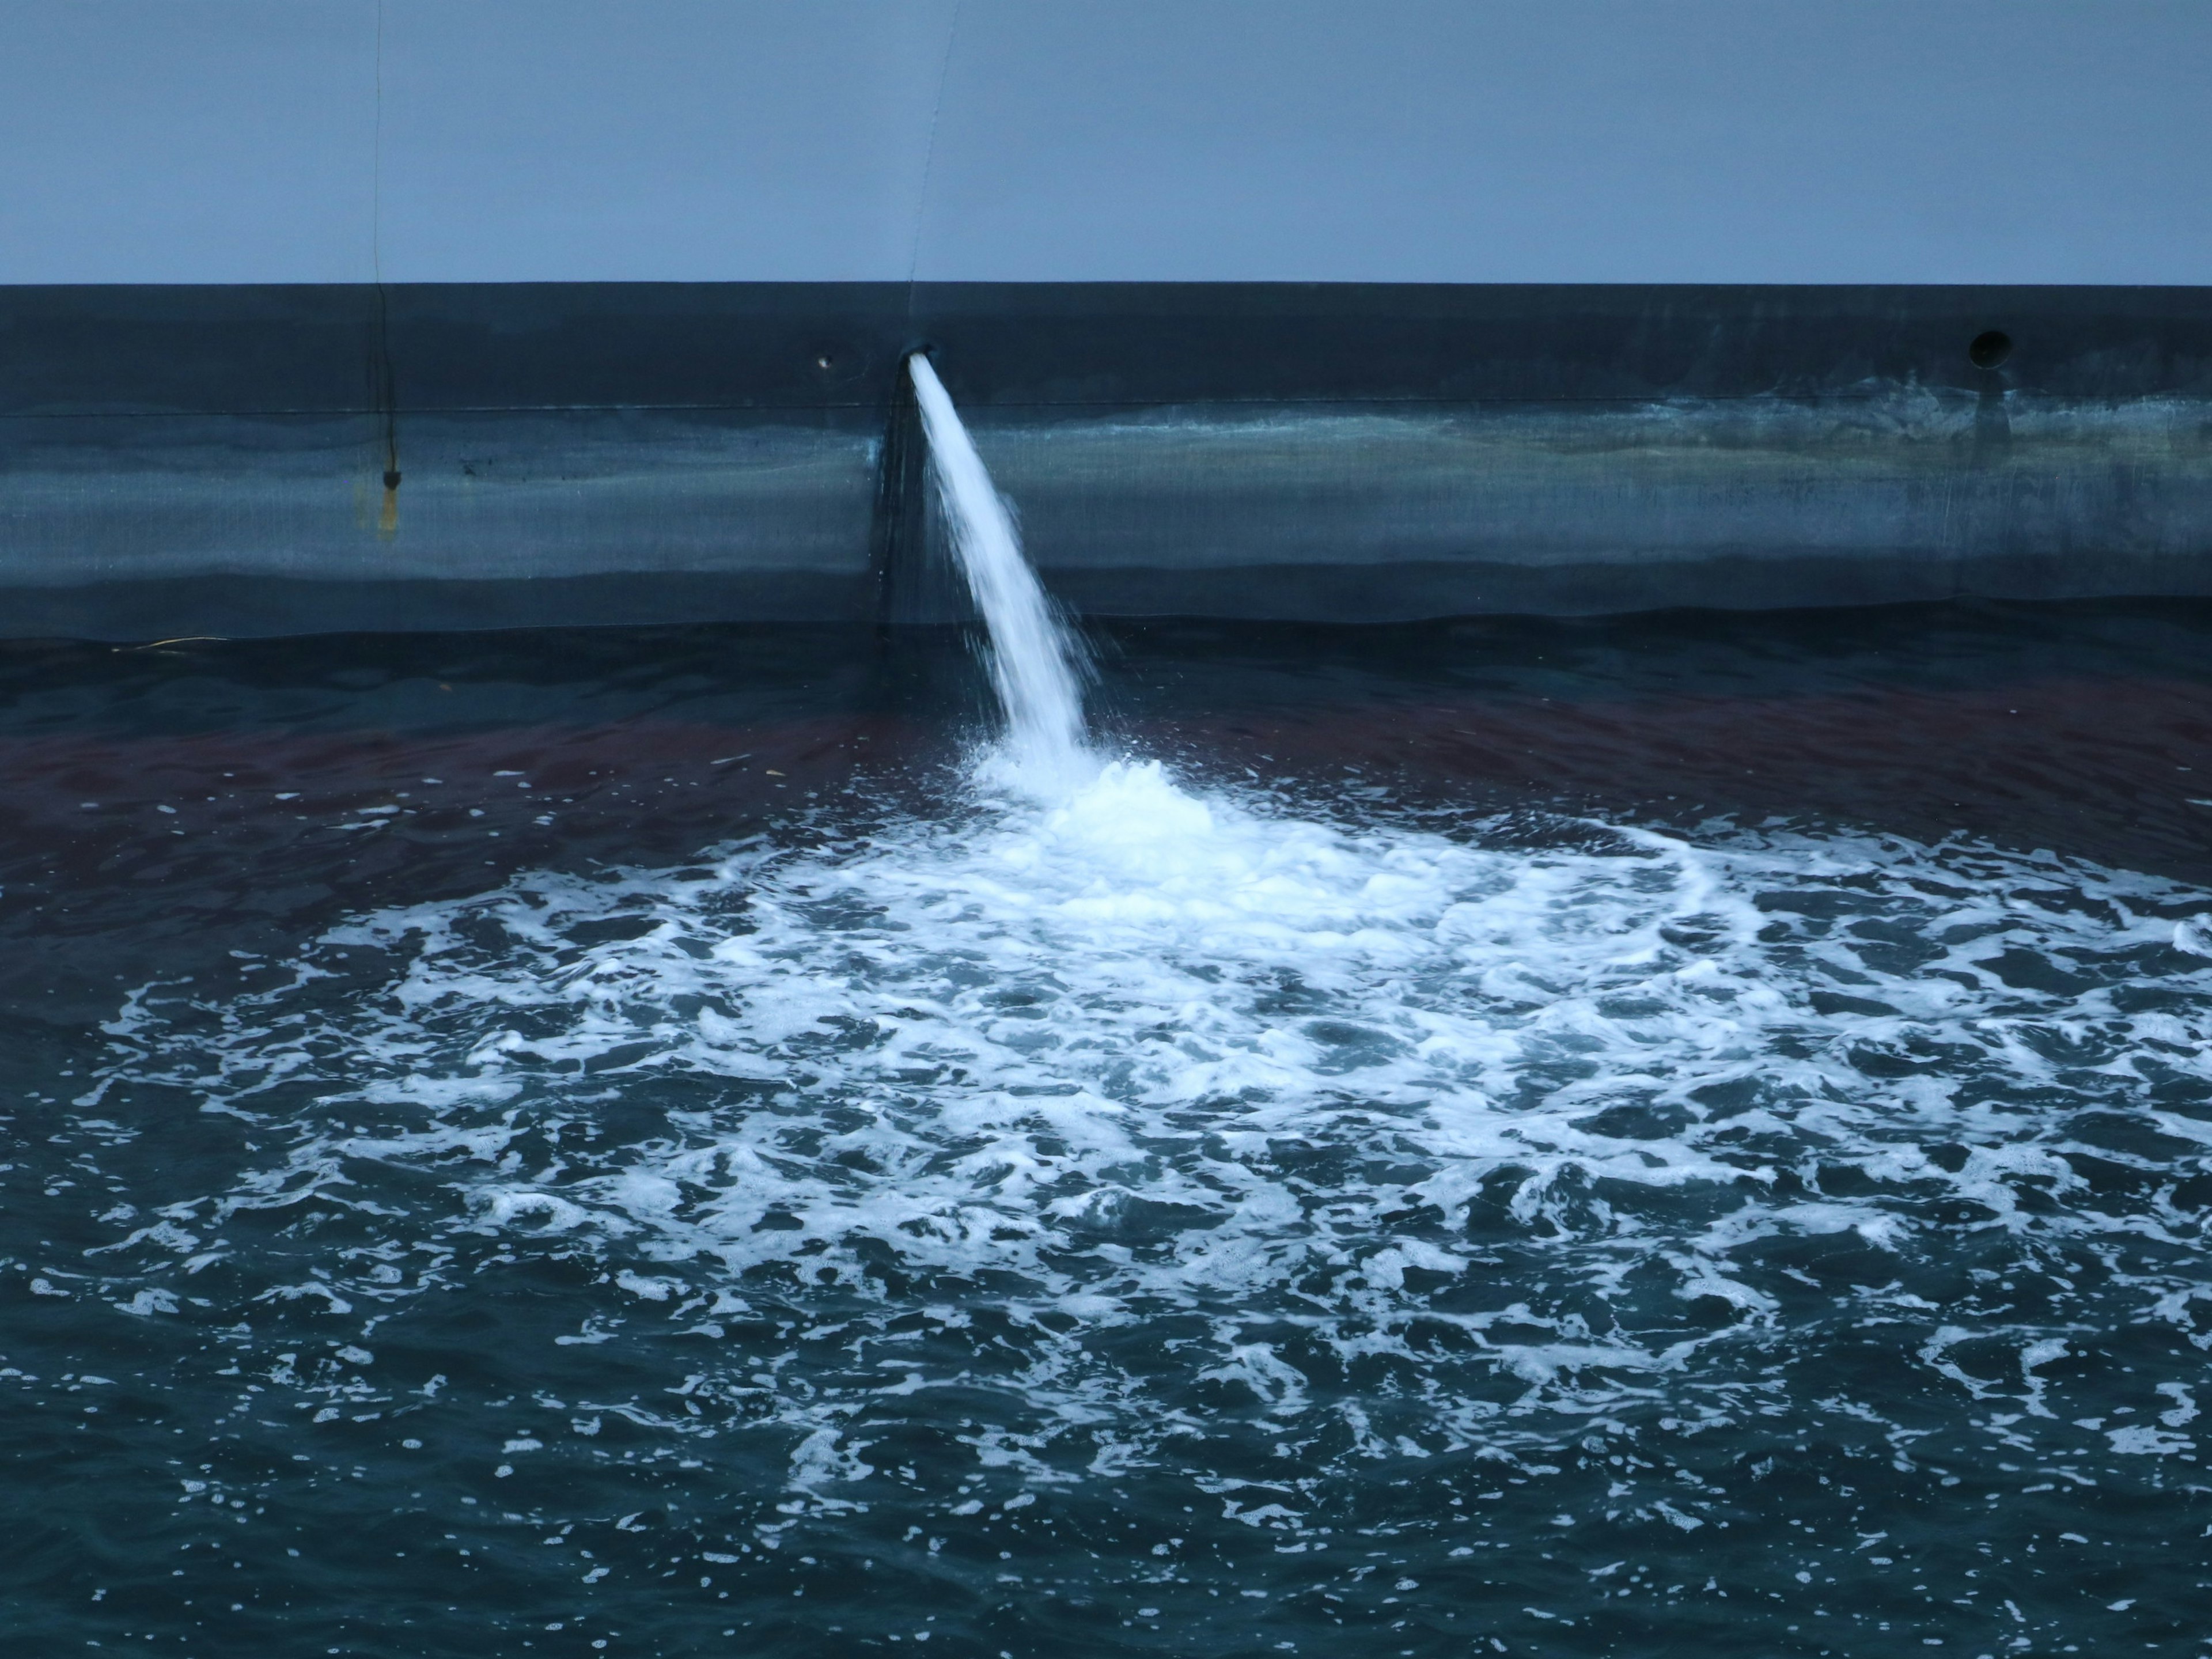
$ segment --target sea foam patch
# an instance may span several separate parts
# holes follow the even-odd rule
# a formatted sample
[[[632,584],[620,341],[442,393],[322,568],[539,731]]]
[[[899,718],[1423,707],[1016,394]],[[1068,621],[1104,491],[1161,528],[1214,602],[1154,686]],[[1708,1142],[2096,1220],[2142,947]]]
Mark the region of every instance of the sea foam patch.
[[[1778,828],[1688,839],[1591,824],[1421,826],[1370,801],[1340,822],[1267,798],[1181,787],[1155,763],[1114,763],[1078,788],[780,848],[757,842],[690,871],[522,877],[477,898],[378,912],[325,935],[266,991],[214,1004],[150,987],[114,1023],[104,1089],[164,1080],[259,1126],[268,1156],[223,1191],[178,1198],[180,1218],[325,1202],[349,1212],[349,1241],[304,1289],[393,1309],[404,1298],[363,1267],[362,1234],[398,1248],[471,1238],[592,1259],[635,1328],[663,1321],[715,1338],[689,1388],[748,1401],[748,1422],[795,1432],[788,1483],[822,1499],[867,1486],[869,1439],[958,1389],[975,1451],[1060,1480],[1165,1459],[1218,1480],[1241,1441],[1332,1462],[1556,1443],[1600,1416],[1751,1413],[1853,1325],[1891,1328],[1900,1364],[1966,1401],[2009,1406],[2015,1437],[2055,1419],[2039,1369],[2082,1340],[2082,1306],[2203,1347],[2210,1299],[2193,1267],[2199,1224],[2185,1192],[2212,1138],[2206,1053],[2212,968],[2194,948],[2205,896],[2166,883],[2047,858]],[[2179,1426],[2112,1452],[2194,1455]],[[626,1340],[601,1318],[562,1341]],[[149,1259],[141,1290],[187,1284]]]

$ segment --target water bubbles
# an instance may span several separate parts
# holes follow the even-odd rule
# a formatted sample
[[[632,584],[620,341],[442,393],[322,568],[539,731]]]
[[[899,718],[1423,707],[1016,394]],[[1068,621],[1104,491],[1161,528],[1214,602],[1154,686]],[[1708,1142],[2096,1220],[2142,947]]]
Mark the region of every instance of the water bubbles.
[[[284,1164],[223,1200],[296,1190],[337,1157],[397,1183],[435,1171],[441,1196],[392,1203],[393,1237],[471,1233],[600,1258],[620,1302],[561,1342],[619,1340],[623,1319],[779,1321],[806,1397],[781,1395],[770,1414],[799,1431],[789,1480],[823,1500],[874,1479],[866,1426],[980,1360],[1049,1480],[1060,1442],[1108,1465],[1249,1420],[1413,1454],[1534,1432],[1528,1404],[1567,1413],[1751,1387],[1757,1362],[1832,1297],[1883,1299],[1929,1378],[2046,1419],[2060,1310],[1989,1313],[1936,1262],[1966,1233],[2027,1264],[2081,1240],[2185,1237],[2158,1194],[2161,1170],[2212,1140],[2188,1099],[2206,1083],[2207,981],[2166,946],[2186,894],[2145,878],[1956,847],[1771,830],[1692,842],[1572,823],[1551,838],[1297,815],[1266,799],[1185,789],[1156,764],[1115,763],[1056,799],[1010,798],[943,821],[897,820],[803,850],[749,847],[714,877],[523,875],[495,894],[365,915],[309,951],[288,986],[201,1012],[133,1005],[118,1071],[179,1079],[289,1140]],[[806,1330],[889,1333],[923,1311],[953,1346],[856,1373]],[[368,946],[391,970],[367,996],[318,999],[319,961]],[[2129,1279],[2141,1317],[2189,1319],[2189,1286],[2149,1263]],[[1344,1379],[1385,1357],[1406,1383],[1377,1398]],[[2179,1426],[2112,1440],[2116,1452],[2179,1448]],[[2092,1190],[2079,1167],[2090,1140],[2111,1170]],[[271,1293],[345,1299],[319,1278]],[[1133,1359],[1173,1331],[1170,1364]]]

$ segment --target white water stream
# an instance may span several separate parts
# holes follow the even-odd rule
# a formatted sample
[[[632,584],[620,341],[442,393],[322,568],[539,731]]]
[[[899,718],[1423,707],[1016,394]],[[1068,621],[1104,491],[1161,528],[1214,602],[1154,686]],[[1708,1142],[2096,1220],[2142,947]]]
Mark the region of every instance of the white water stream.
[[[1060,793],[1095,776],[1099,767],[1085,744],[1079,647],[1060,620],[1025,559],[1012,514],[997,490],[959,416],[927,357],[917,353],[908,360],[928,444],[931,471],[957,560],[987,625],[988,667],[1007,722],[1005,741],[996,757],[1005,779],[1042,796]]]

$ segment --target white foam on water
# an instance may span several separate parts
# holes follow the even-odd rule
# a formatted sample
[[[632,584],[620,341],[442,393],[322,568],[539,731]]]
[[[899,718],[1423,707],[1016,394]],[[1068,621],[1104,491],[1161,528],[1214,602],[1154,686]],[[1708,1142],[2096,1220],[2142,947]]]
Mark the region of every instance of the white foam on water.
[[[710,875],[523,876],[489,896],[375,913],[319,941],[287,988],[198,1010],[139,998],[115,1024],[117,1079],[168,1077],[291,1141],[283,1158],[217,1198],[215,1209],[329,1200],[401,1238],[550,1236],[635,1275],[641,1320],[834,1319],[846,1358],[759,1409],[795,1430],[850,1434],[938,1386],[982,1387],[981,1360],[929,1358],[898,1334],[924,1312],[941,1328],[1000,1320],[997,1381],[1036,1414],[1022,1455],[1068,1434],[1104,1469],[1208,1432],[1192,1392],[1224,1389],[1288,1436],[1349,1435],[1346,1456],[1503,1441],[1533,1408],[1589,1414],[1670,1395],[1710,1413],[1775,1385],[1766,1365],[1793,1340],[1774,1245],[1842,1238],[1876,1266],[1839,1294],[1869,1317],[1926,1322],[1929,1376],[1957,1382],[1968,1336],[2033,1357],[2054,1329],[1932,1287],[1968,1235],[1995,1239],[2008,1272],[2089,1246],[2182,1251],[2172,1266],[2111,1257],[2128,1316],[2194,1329],[2193,1224],[2156,1195],[2204,1149],[2212,967],[2173,946],[2177,916],[2203,897],[2154,879],[1984,848],[1775,830],[1683,838],[1568,824],[1549,843],[1503,842],[1497,826],[1328,822],[1267,799],[1183,788],[1155,763],[1117,762],[1056,801],[1013,794],[949,821],[903,821],[812,850],[738,849]],[[519,1150],[622,1106],[650,1122],[532,1167]],[[390,952],[391,977],[368,997],[318,998],[318,975],[366,949]],[[437,1174],[449,1201],[394,1206],[363,1175],[380,1165]],[[2042,1405],[2033,1364],[1974,1373],[1973,1396]],[[2083,1152],[2141,1176],[2136,1196],[2093,1193],[2073,1158]],[[1396,1378],[1379,1391],[1327,1382],[1376,1362]],[[1172,1359],[1117,1347],[1115,1332],[1154,1331]]]

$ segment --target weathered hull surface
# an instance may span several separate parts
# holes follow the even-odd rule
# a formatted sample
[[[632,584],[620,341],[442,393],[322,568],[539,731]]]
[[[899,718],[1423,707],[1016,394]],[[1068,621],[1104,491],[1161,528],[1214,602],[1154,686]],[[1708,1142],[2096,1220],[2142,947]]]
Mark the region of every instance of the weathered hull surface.
[[[2030,598],[2212,592],[2212,290],[2196,289],[1728,288],[1234,284],[647,284],[0,289],[0,614],[9,634],[118,637],[716,619],[942,620],[959,613],[898,394],[904,353],[930,349],[1056,593],[1083,612],[1326,620],[1877,603],[1968,594]],[[1970,361],[1968,342],[1997,330],[2011,346],[1996,368]]]

